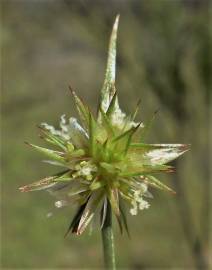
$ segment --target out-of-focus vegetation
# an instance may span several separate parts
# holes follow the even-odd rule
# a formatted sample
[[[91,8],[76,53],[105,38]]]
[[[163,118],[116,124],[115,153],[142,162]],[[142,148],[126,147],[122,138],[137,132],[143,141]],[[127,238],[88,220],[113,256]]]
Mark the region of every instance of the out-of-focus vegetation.
[[[76,115],[68,89],[69,83],[92,107],[96,107],[97,99],[103,80],[108,40],[114,18],[117,13],[121,14],[118,42],[118,63],[117,86],[122,106],[129,113],[141,97],[142,104],[138,119],[148,120],[156,109],[160,109],[148,142],[161,143],[191,143],[191,151],[174,164],[177,168],[177,173],[163,177],[164,182],[173,186],[177,192],[176,196],[153,190],[154,197],[150,210],[141,212],[138,216],[130,218],[131,240],[124,236],[120,236],[116,225],[116,246],[119,267],[128,269],[167,268],[177,268],[188,269],[193,268],[206,269],[211,251],[209,247],[209,141],[210,74],[211,68],[209,53],[210,44],[209,33],[209,1],[178,0],[123,1],[119,0],[91,1],[18,1],[1,1],[3,10],[3,27],[1,27],[2,59],[2,118],[2,234],[2,267],[6,269],[25,268],[93,268],[102,266],[101,241],[100,232],[94,228],[93,234],[79,237],[71,235],[64,240],[63,236],[71,218],[72,209],[57,210],[51,218],[46,218],[46,214],[54,209],[54,200],[44,192],[21,194],[18,190],[19,186],[53,173],[55,169],[49,165],[40,163],[40,155],[24,146],[23,142],[28,141],[39,144],[36,125],[44,121],[57,125],[60,114]]]

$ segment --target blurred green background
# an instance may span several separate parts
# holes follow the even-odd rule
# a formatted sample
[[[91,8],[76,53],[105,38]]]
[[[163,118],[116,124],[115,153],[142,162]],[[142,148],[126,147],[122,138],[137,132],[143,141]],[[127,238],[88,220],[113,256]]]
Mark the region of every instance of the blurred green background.
[[[209,51],[210,47],[209,30],[211,21],[209,17],[209,1],[199,0],[157,0],[143,1],[99,0],[85,1],[79,0],[65,1],[1,0],[2,10],[1,40],[2,50],[2,175],[2,233],[1,248],[3,269],[48,269],[90,269],[102,267],[102,252],[100,232],[97,224],[92,234],[86,233],[79,237],[71,235],[65,239],[63,237],[71,218],[73,210],[68,208],[58,211],[54,210],[54,199],[44,192],[22,194],[18,191],[18,187],[54,173],[56,169],[39,161],[43,157],[25,146],[23,142],[28,141],[42,145],[35,125],[44,121],[57,126],[60,115],[77,116],[68,88],[69,83],[92,108],[97,106],[99,92],[103,82],[108,42],[111,29],[116,14],[121,13],[118,37],[117,86],[122,107],[127,112],[131,111],[140,97],[142,102],[138,118],[145,122],[150,118],[155,110],[159,108],[159,114],[153,126],[148,142],[157,143],[191,143],[191,151],[172,164],[177,167],[177,173],[160,177],[166,183],[172,186],[177,192],[176,196],[155,190],[150,210],[141,212],[135,217],[130,217],[131,240],[126,235],[120,236],[116,223],[114,223],[118,266],[125,269],[209,269],[209,255],[212,250],[209,248],[210,224],[209,141],[210,75],[211,67]],[[51,218],[46,218],[47,212],[55,211]]]

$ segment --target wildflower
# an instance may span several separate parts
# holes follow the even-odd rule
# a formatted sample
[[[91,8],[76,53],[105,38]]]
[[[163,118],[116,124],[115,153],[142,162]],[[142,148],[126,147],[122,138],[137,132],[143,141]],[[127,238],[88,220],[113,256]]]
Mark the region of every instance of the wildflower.
[[[113,29],[110,41],[107,66],[104,84],[101,92],[100,105],[96,116],[91,112],[86,104],[71,90],[79,115],[80,121],[72,117],[67,122],[65,115],[61,115],[60,128],[56,129],[52,126],[43,122],[40,127],[41,136],[46,142],[55,147],[55,149],[49,149],[30,144],[34,148],[48,157],[46,162],[63,168],[59,173],[20,188],[24,192],[38,190],[46,190],[56,197],[55,207],[60,208],[69,205],[77,204],[79,208],[69,228],[73,232],[79,235],[84,231],[92,219],[95,213],[102,209],[101,224],[104,224],[106,213],[106,204],[109,202],[114,213],[118,220],[120,226],[126,226],[126,218],[124,210],[122,206],[122,201],[126,201],[131,207],[129,211],[132,215],[136,215],[139,210],[148,209],[150,205],[148,199],[153,197],[149,191],[149,187],[153,187],[167,191],[174,192],[168,187],[156,178],[157,173],[162,172],[166,173],[174,171],[172,167],[166,164],[177,158],[184,153],[188,149],[187,145],[179,144],[147,144],[143,142],[143,138],[148,128],[149,124],[137,123],[135,119],[138,109],[138,105],[133,114],[127,115],[120,110],[115,83],[116,46],[116,42],[118,23],[119,18],[117,16]]]

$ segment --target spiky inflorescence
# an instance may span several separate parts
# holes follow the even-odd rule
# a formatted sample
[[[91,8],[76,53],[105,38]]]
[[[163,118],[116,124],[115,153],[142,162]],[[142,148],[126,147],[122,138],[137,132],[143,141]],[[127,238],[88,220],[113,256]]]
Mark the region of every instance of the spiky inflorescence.
[[[107,203],[110,203],[113,211],[118,220],[121,227],[126,225],[126,217],[121,204],[122,200],[127,201],[131,207],[130,212],[133,216],[137,214],[138,209],[145,209],[149,207],[149,203],[145,199],[152,196],[148,189],[149,186],[173,192],[171,189],[159,181],[154,175],[159,172],[169,172],[174,171],[172,167],[165,164],[180,156],[188,149],[187,145],[179,144],[145,144],[143,141],[143,136],[149,125],[144,125],[134,121],[137,111],[137,107],[134,113],[128,116],[120,110],[115,85],[116,45],[116,41],[119,17],[117,15],[114,25],[110,40],[107,67],[104,84],[101,93],[101,100],[97,116],[95,117],[89,109],[76,94],[71,89],[80,118],[80,123],[74,118],[70,118],[67,123],[64,114],[61,118],[59,131],[44,122],[40,127],[41,136],[44,140],[58,148],[58,150],[52,150],[30,144],[34,148],[49,157],[48,163],[65,168],[57,174],[20,188],[20,190],[24,192],[36,190],[46,190],[57,197],[58,201],[55,202],[55,206],[59,208],[71,204],[77,204],[79,208],[69,228],[73,232],[80,234],[83,232],[97,211],[101,206],[101,223],[103,226],[106,214]]]

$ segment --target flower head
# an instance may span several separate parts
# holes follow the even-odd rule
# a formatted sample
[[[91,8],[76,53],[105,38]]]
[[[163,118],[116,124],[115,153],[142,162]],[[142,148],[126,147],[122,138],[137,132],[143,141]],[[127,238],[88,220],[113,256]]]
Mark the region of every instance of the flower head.
[[[113,28],[110,41],[107,66],[105,78],[101,92],[100,105],[96,116],[91,112],[86,104],[71,90],[79,115],[80,121],[71,117],[67,121],[65,115],[61,116],[60,125],[60,129],[56,129],[52,126],[45,123],[40,124],[41,137],[56,149],[53,150],[30,144],[34,148],[48,157],[48,159],[44,161],[62,168],[59,173],[28,185],[21,187],[20,190],[24,192],[38,190],[46,190],[58,198],[54,205],[58,208],[65,206],[76,204],[79,208],[69,228],[73,232],[80,234],[84,231],[92,219],[95,213],[102,209],[101,222],[103,225],[106,214],[107,203],[110,203],[113,211],[119,222],[120,226],[126,225],[126,218],[122,206],[122,201],[126,201],[130,207],[129,211],[132,215],[136,215],[139,210],[148,209],[150,205],[148,201],[152,196],[148,189],[151,186],[156,188],[173,192],[171,189],[157,179],[155,175],[160,172],[166,173],[173,171],[173,168],[167,164],[181,155],[189,148],[185,145],[181,144],[145,144],[143,141],[143,136],[149,126],[135,122],[135,119],[138,108],[131,115],[127,115],[121,111],[118,101],[117,92],[115,86],[116,42],[119,16],[117,16]]]

